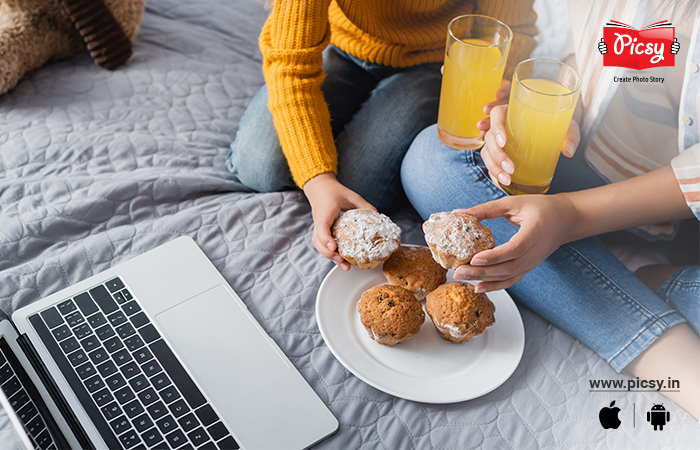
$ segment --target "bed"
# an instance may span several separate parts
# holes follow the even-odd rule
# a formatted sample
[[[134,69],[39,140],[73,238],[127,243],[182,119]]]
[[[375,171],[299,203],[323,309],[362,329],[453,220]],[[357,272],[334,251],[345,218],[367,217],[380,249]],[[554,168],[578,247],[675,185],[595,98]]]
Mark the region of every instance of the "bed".
[[[246,106],[263,81],[257,35],[266,15],[263,2],[251,0],[149,0],[131,61],[113,73],[97,67],[86,52],[45,67],[25,77],[15,89],[0,98],[0,306],[7,313],[184,234],[194,239],[338,419],[340,430],[316,449],[547,449],[698,448],[700,426],[689,414],[656,392],[592,392],[592,380],[625,380],[588,348],[518,304],[525,328],[525,352],[514,374],[495,391],[472,401],[439,405],[406,401],[373,388],[350,373],[330,352],[318,330],[315,318],[316,292],[332,265],[311,246],[312,221],[309,206],[300,192],[262,194],[250,192],[225,170],[224,159]],[[540,39],[539,56],[558,56],[566,29],[564,2],[538,0]],[[404,243],[422,244],[419,216],[408,207],[392,217],[402,227]],[[672,418],[663,431],[656,431],[646,422],[646,413],[655,403],[663,403]],[[615,400],[623,424],[616,430],[601,428],[598,411]],[[0,410],[0,449],[20,448],[4,412]]]

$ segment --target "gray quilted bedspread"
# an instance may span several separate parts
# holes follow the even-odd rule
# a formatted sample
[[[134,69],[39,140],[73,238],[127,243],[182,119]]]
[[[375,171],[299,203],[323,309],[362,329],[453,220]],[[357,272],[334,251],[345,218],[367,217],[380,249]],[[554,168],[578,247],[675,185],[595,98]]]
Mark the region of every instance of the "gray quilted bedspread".
[[[7,313],[181,235],[191,235],[341,423],[337,434],[317,446],[321,449],[590,449],[699,448],[700,426],[691,416],[656,392],[590,393],[590,380],[629,378],[618,374],[589,349],[521,306],[526,341],[523,359],[512,377],[498,389],[474,401],[445,405],[421,404],[397,398],[366,385],[342,366],[325,345],[315,321],[315,297],[320,284],[332,265],[312,248],[310,207],[300,192],[259,194],[248,191],[225,170],[224,158],[245,107],[262,82],[257,36],[266,14],[262,3],[252,0],[201,0],[194,2],[171,0],[149,0],[132,58],[127,66],[111,73],[95,65],[86,53],[45,67],[27,76],[14,90],[0,98],[0,307]],[[408,243],[422,243],[419,218],[408,208],[395,216]],[[621,428],[604,430],[598,422],[598,411],[613,400],[621,409]],[[646,413],[654,403],[663,403],[672,416],[664,431],[655,431],[646,421]],[[6,417],[0,410],[0,449],[19,449]]]

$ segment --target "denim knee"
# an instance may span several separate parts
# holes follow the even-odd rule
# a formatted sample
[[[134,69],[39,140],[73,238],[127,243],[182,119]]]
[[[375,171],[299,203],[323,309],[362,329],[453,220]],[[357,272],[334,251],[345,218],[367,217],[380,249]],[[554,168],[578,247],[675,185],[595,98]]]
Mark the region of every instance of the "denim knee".
[[[254,97],[245,112],[240,122],[238,131],[229,151],[226,162],[227,169],[238,177],[239,181],[246,186],[258,192],[274,192],[296,188],[288,164],[284,155],[276,132],[271,114],[267,106],[267,89],[264,85]]]

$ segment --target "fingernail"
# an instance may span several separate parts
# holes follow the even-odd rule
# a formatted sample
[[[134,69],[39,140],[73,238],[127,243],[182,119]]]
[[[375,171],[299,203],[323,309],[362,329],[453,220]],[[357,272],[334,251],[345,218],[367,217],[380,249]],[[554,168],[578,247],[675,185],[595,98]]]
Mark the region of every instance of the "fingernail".
[[[572,157],[575,154],[576,148],[572,143],[568,142],[567,143],[565,147],[565,152],[568,157]]]
[[[468,268],[469,267],[466,267],[462,268],[458,268],[455,272],[454,276],[457,278],[468,279],[473,273],[472,269]]]
[[[509,177],[505,174],[503,173],[499,173],[497,178],[502,185],[506,186],[510,185],[510,181]]]
[[[483,258],[476,258],[472,260],[470,264],[479,266],[480,265],[486,265],[487,261]]]
[[[333,260],[336,264],[340,265],[343,261],[343,260],[339,255],[335,255],[333,258]]]
[[[328,241],[330,242],[327,242],[327,248],[332,251],[334,250],[334,246],[332,242]]]
[[[477,285],[474,290],[476,294],[477,293],[483,293],[487,290],[479,285]]]
[[[509,162],[504,160],[501,164],[502,169],[509,174],[512,174],[514,171],[514,166]]]
[[[496,135],[496,139],[497,143],[500,147],[504,147],[505,143],[505,139],[501,133],[499,133]]]

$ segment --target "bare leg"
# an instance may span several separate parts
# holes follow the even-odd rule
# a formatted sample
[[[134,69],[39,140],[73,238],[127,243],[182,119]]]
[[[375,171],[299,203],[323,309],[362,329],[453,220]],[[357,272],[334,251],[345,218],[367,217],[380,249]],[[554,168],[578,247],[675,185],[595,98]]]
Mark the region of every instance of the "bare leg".
[[[680,381],[680,392],[663,392],[664,395],[682,407],[694,417],[700,420],[700,338],[687,324],[681,324],[671,328],[629,364],[626,368],[632,375],[647,380],[665,380],[669,378]]]

